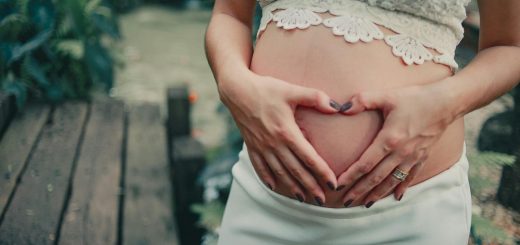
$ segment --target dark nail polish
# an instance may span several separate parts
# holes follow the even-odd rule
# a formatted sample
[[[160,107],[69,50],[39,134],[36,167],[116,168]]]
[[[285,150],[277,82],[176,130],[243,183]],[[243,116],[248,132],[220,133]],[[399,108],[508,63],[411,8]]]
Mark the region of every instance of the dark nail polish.
[[[302,195],[301,194],[297,194],[295,195],[297,199],[301,202],[304,202],[304,199]]]
[[[398,199],[400,202],[404,194],[401,194],[399,198]]]
[[[350,200],[349,200],[346,202],[344,204],[345,207],[349,207],[350,205],[353,201],[351,198]]]
[[[331,99],[329,103],[330,106],[335,109],[338,110],[340,109],[341,105],[335,101]]]
[[[267,183],[268,184],[266,184],[269,189],[273,190],[273,189],[271,185]]]
[[[344,104],[340,107],[339,111],[341,112],[344,112],[352,107],[352,102],[348,102]]]
[[[316,203],[320,206],[323,206],[323,202],[320,197],[315,197],[315,199]]]
[[[336,191],[340,191],[346,187],[345,185],[341,185],[337,187]]]
[[[374,203],[374,201],[371,201],[365,205],[366,208],[370,208]]]
[[[332,182],[327,182],[327,185],[330,190],[333,191],[335,190],[334,186]]]

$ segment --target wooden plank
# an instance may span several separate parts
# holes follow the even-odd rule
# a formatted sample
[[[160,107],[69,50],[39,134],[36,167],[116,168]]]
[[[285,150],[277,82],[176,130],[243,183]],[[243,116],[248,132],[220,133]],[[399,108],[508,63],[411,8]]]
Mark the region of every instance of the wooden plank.
[[[119,196],[119,184],[121,173],[121,157],[123,140],[124,118],[124,107],[122,103],[114,100],[98,100],[93,102],[89,119],[73,179],[71,198],[63,221],[59,239],[59,244],[115,244],[117,239],[117,231]]]
[[[7,203],[15,188],[16,183],[18,180],[25,164],[41,130],[48,117],[50,109],[48,106],[38,105],[32,105],[26,107],[24,111],[20,113],[14,118],[12,123],[0,141],[0,217],[3,217]]]
[[[198,226],[199,216],[191,210],[191,205],[195,203],[201,203],[203,190],[201,185],[196,182],[197,178],[204,167],[205,163],[205,151],[203,145],[197,140],[191,137],[184,136],[172,139],[171,158],[171,163],[173,174],[172,178],[173,182],[175,197],[174,195],[175,205],[175,215],[177,219],[177,225],[179,229],[179,237],[181,244],[199,244],[204,231]]]
[[[44,127],[41,137],[30,159],[12,200],[8,208],[0,228],[0,244],[53,244],[56,237],[56,232],[67,194],[67,189],[75,155],[87,113],[87,105],[78,103],[67,103],[57,107],[52,116],[52,122]]]
[[[166,130],[160,117],[158,106],[148,104],[132,107],[129,111],[128,142],[125,179],[125,191],[123,235],[123,244],[178,244],[171,202],[172,195],[170,182],[168,174],[168,169],[166,138]]]

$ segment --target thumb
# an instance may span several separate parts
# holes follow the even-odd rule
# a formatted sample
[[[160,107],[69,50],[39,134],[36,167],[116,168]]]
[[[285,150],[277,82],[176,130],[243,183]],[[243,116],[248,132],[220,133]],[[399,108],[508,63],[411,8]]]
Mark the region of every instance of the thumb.
[[[296,105],[301,105],[306,107],[310,107],[324,113],[334,113],[338,112],[337,106],[338,106],[337,102],[333,102],[333,100],[324,92],[320,90],[298,86],[295,86],[292,90],[291,96],[290,100]]]
[[[367,110],[371,110],[382,109],[385,105],[384,92],[376,91],[372,91],[368,92],[362,92],[354,94],[348,102],[343,105],[343,108],[348,107],[343,111],[339,111],[344,114],[349,115],[353,115]],[[350,103],[350,108],[345,104]]]

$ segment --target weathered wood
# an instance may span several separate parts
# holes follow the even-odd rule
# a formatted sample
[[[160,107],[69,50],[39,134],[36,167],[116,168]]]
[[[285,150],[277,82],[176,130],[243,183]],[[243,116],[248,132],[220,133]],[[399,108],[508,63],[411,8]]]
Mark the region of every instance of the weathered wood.
[[[166,129],[161,119],[158,106],[147,104],[131,107],[129,111],[128,139],[125,176],[125,187],[123,229],[123,244],[178,244],[172,208],[172,195],[170,182],[168,174],[168,164],[166,148]]]
[[[0,92],[0,138],[1,138],[5,130],[14,116],[16,111],[15,99],[14,95],[4,93]]]
[[[190,110],[189,94],[187,86],[181,86],[169,88],[167,92],[168,121],[167,123],[169,140],[180,136],[189,136],[191,133]]]
[[[44,127],[41,137],[33,152],[10,204],[7,208],[3,221],[0,227],[0,244],[52,244],[56,238],[56,234],[67,193],[67,189],[75,155],[77,145],[80,139],[87,113],[87,104],[67,103],[57,107],[52,116],[52,122]]]
[[[79,154],[75,173],[73,177],[72,193],[62,225],[59,240],[59,244],[116,244],[117,232],[119,197],[119,185],[121,173],[121,159],[123,140],[124,118],[124,108],[123,103],[112,100],[96,100],[92,103],[89,120]]]
[[[202,235],[202,229],[198,227],[197,223],[200,217],[191,211],[191,204],[202,202],[202,186],[198,185],[196,181],[199,174],[203,168],[205,163],[205,151],[201,143],[192,137],[179,137],[172,139],[171,157],[172,161],[173,182],[175,198],[175,215],[177,219],[177,224],[179,232],[179,238],[182,244],[200,244],[200,240]]]
[[[49,115],[50,107],[41,105],[31,105],[13,119],[12,125],[6,131],[4,136],[0,141],[0,215],[2,218],[8,201],[14,190],[17,181],[20,177],[20,175],[40,132]]]

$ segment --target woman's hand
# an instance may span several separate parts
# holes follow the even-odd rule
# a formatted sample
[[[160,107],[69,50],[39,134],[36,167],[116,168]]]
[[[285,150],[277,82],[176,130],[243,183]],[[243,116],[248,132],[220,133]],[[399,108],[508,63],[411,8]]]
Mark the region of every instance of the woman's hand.
[[[294,116],[295,111],[298,106],[311,107],[324,113],[337,113],[337,104],[331,103],[331,99],[323,91],[294,85],[281,80],[266,76],[260,76],[250,71],[245,74],[232,76],[219,83],[219,93],[222,101],[230,111],[245,141],[250,158],[257,173],[267,186],[274,190],[279,183],[287,186],[298,200],[304,201],[306,191],[314,196],[317,203],[321,205],[325,202],[325,196],[322,187],[323,183],[333,190],[337,187],[336,176],[307,140],[296,123]]]
[[[345,194],[343,200],[346,207],[354,201],[365,199],[361,202],[368,208],[376,201],[394,191],[394,197],[400,200],[406,189],[417,174],[421,170],[422,164],[427,158],[433,144],[438,140],[449,124],[457,118],[451,114],[450,105],[452,93],[447,92],[435,83],[412,86],[387,90],[361,92],[351,97],[352,107],[343,113],[351,115],[367,110],[381,109],[384,119],[384,125],[373,141],[356,162],[351,165],[338,179],[338,184],[341,189],[345,187],[349,189]],[[392,175],[396,167],[409,174],[403,182]]]

